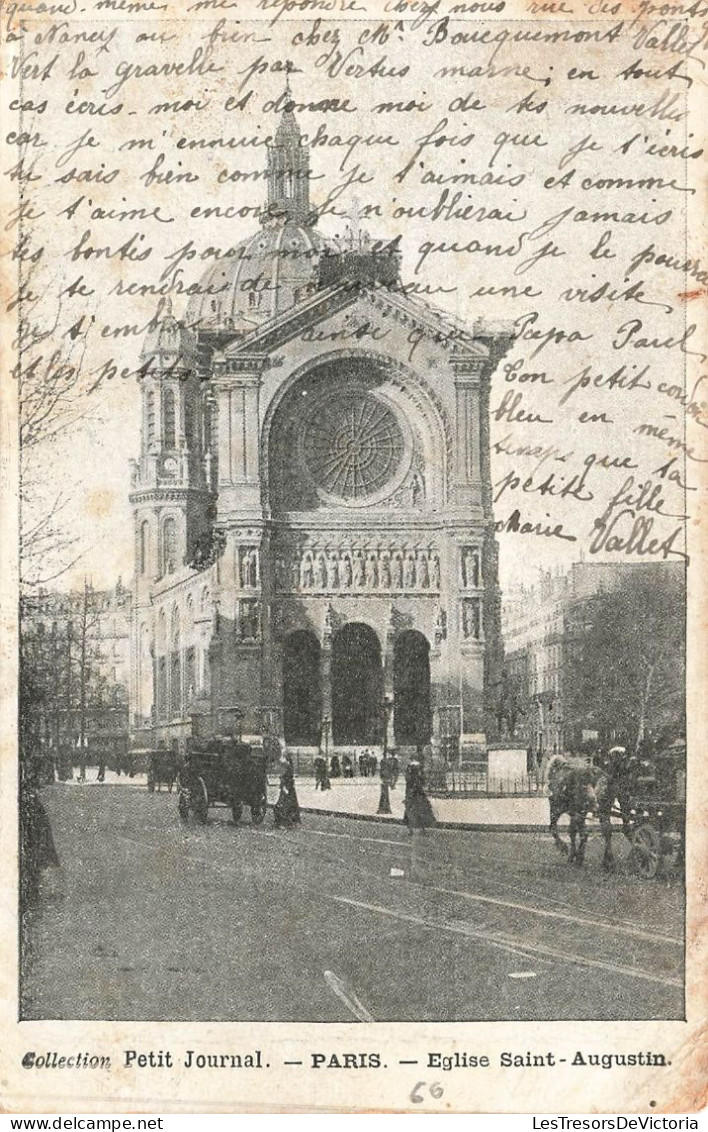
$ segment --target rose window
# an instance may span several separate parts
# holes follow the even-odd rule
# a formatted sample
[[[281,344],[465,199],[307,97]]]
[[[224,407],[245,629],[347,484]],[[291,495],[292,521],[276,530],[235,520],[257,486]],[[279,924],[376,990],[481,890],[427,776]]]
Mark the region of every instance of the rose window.
[[[406,449],[403,433],[393,410],[377,397],[363,391],[354,396],[327,399],[319,405],[305,423],[303,435],[303,457],[309,473],[316,486],[329,495],[349,500],[355,500],[374,495],[383,489],[400,473]]]

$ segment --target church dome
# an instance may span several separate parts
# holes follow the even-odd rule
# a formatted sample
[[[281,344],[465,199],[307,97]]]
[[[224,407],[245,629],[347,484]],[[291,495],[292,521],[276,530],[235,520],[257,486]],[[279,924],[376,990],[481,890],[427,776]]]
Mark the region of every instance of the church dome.
[[[210,267],[200,281],[200,293],[191,298],[187,311],[187,324],[193,327],[246,332],[300,302],[317,289],[320,257],[326,250],[339,251],[335,243],[322,237],[315,229],[318,216],[310,201],[310,177],[309,150],[304,144],[293,110],[293,104],[288,87],[281,100],[283,107],[279,124],[272,142],[267,148],[267,200],[261,218],[261,230],[233,248],[231,255]]]
[[[248,330],[303,300],[317,288],[319,259],[326,250],[336,250],[336,244],[320,235],[307,220],[286,215],[273,221],[269,216],[260,231],[234,247],[232,256],[213,265],[200,280],[200,294],[191,297],[187,310],[187,325],[204,328]]]
[[[157,360],[162,368],[192,364],[196,357],[196,340],[190,329],[174,317],[171,299],[160,299],[157,310],[148,327],[141,350],[141,359],[143,363],[151,359]]]

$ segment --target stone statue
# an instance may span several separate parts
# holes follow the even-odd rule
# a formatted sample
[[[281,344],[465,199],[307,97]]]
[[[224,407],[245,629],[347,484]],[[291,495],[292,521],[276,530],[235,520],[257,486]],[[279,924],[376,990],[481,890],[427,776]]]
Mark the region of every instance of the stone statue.
[[[384,553],[381,558],[380,571],[380,579],[381,587],[387,590],[391,588],[391,569],[390,558],[388,554]]]
[[[431,561],[431,579],[432,587],[436,590],[440,590],[441,581],[440,562],[438,554],[433,554]]]
[[[410,490],[411,494],[411,503],[414,507],[419,505],[423,502],[424,496],[424,481],[422,476],[418,473],[414,473],[412,478]]]
[[[258,550],[254,548],[249,550],[247,558],[248,585],[252,588],[256,588],[258,584]]]
[[[361,552],[357,550],[354,560],[354,566],[353,583],[355,587],[363,587],[365,582],[365,569],[363,557]]]
[[[258,602],[248,600],[242,603],[241,610],[241,634],[244,639],[254,639],[258,637],[259,617]]]
[[[439,609],[436,621],[435,634],[435,642],[438,647],[447,636],[447,616],[445,610]]]
[[[428,560],[426,554],[420,554],[418,565],[418,577],[419,585],[423,588],[429,588],[429,577]]]
[[[331,553],[329,556],[327,565],[328,579],[328,585],[330,589],[335,589],[339,588],[339,561],[337,553]]]
[[[291,581],[291,588],[296,591],[304,585],[302,578],[302,567],[297,558],[293,557],[290,567]]]
[[[368,589],[374,589],[378,587],[378,563],[376,554],[373,553],[368,556],[366,563],[366,584]]]
[[[310,552],[306,552],[303,560],[301,573],[303,589],[311,589],[314,585],[314,571],[312,557]]]
[[[403,575],[402,558],[400,553],[396,553],[393,559],[392,566],[392,579],[393,587],[400,589],[403,583]]]
[[[480,611],[478,602],[473,600],[463,602],[463,636],[467,639],[480,639]]]
[[[414,554],[409,553],[406,559],[405,565],[404,584],[406,589],[411,589],[415,588],[416,582],[416,566]]]
[[[352,566],[351,559],[348,553],[345,553],[342,558],[341,567],[342,586],[346,589],[350,589],[352,585]]]
[[[327,589],[327,574],[326,563],[324,555],[320,554],[317,559],[316,580],[316,587],[319,589]]]
[[[463,584],[465,588],[476,587],[479,585],[479,556],[477,551],[470,548],[464,548],[462,565],[463,569]]]

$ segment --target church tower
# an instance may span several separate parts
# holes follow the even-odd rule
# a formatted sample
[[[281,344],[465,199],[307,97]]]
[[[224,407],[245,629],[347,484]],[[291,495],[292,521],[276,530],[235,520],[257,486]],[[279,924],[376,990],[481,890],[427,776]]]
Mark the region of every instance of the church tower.
[[[137,716],[148,717],[152,709],[152,677],[149,644],[153,632],[150,596],[157,584],[165,583],[202,552],[209,538],[212,500],[211,482],[212,476],[209,405],[202,402],[194,336],[172,314],[171,301],[161,302],[141,351],[141,367],[138,380],[141,393],[141,443],[139,459],[132,462],[131,491],[135,544],[134,702]]]
[[[284,98],[284,107],[272,146],[267,151],[267,175],[268,195],[267,210],[262,222],[266,224],[274,218],[310,225],[314,222],[310,200],[310,169],[308,148],[302,144],[301,133],[293,112],[289,89],[287,89]]]

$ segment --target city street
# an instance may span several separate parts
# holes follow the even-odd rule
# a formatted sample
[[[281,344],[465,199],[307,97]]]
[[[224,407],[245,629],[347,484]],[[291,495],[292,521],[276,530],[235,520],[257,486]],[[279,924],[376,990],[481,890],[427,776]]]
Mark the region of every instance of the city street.
[[[25,1018],[341,1021],[360,1020],[640,1019],[682,1017],[683,909],[679,877],[644,881],[627,872],[625,841],[617,835],[618,873],[609,877],[600,869],[601,838],[591,837],[585,868],[579,871],[556,853],[548,834],[436,830],[422,838],[419,858],[412,861],[410,839],[404,826],[308,814],[294,832],[275,831],[270,811],[262,827],[233,826],[226,808],[212,809],[207,826],[180,823],[175,794],[149,794],[144,787],[87,784],[83,786],[57,784],[43,792],[63,868],[44,874],[42,902],[31,914],[23,998]]]

